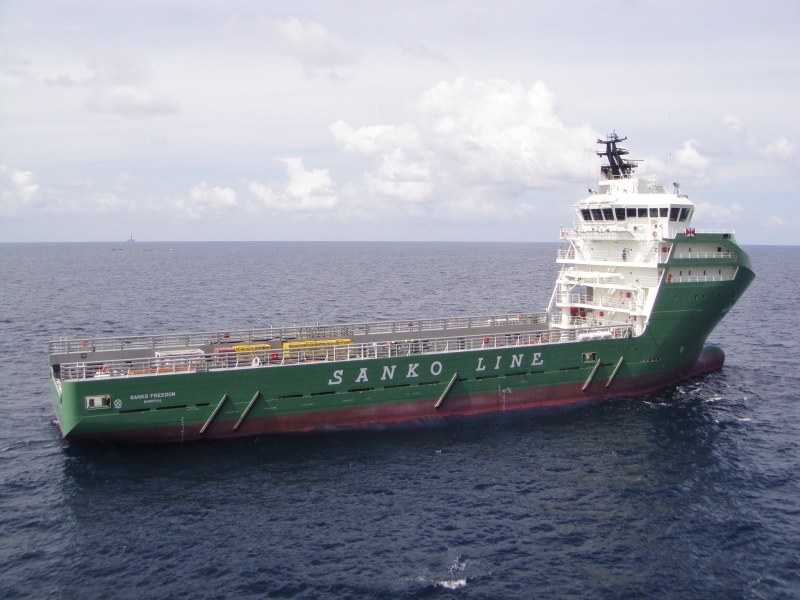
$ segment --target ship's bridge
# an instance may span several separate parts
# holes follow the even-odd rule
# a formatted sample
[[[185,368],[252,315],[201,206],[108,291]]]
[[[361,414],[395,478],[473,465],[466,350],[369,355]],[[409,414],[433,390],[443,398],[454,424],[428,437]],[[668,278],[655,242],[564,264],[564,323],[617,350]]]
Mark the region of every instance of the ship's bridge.
[[[690,225],[694,210],[694,204],[685,196],[680,194],[679,186],[674,186],[673,193],[666,193],[657,176],[652,175],[644,178],[625,178],[601,181],[598,191],[592,190],[589,196],[575,204],[578,220],[575,233],[586,235],[597,234],[617,234],[628,239],[642,237],[672,238]]]

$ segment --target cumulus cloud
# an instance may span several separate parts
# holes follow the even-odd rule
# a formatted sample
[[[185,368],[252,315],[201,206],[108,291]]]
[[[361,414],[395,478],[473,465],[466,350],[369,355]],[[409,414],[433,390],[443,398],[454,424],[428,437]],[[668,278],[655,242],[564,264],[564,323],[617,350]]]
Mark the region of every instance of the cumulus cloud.
[[[684,146],[675,152],[676,159],[678,164],[695,171],[701,172],[707,169],[711,165],[711,160],[701,152],[699,145],[696,139],[692,138],[684,143]]]
[[[712,161],[701,149],[700,145],[696,139],[693,138],[686,141],[683,146],[675,152],[678,174],[682,174],[694,178],[693,185],[706,185],[710,180],[708,172],[712,165]]]
[[[237,195],[233,189],[217,187],[210,188],[204,181],[189,190],[188,198],[167,198],[166,207],[175,212],[180,216],[191,219],[199,219],[206,216],[218,214],[234,209],[238,206]]]
[[[30,203],[35,197],[38,191],[39,187],[35,182],[32,172],[27,170],[26,171],[19,170],[11,172],[10,179],[15,186],[17,195],[23,203]]]
[[[407,155],[402,148],[395,148],[389,152],[382,154],[379,166],[372,172],[364,174],[364,182],[367,189],[374,194],[387,197],[400,198],[410,202],[422,202],[432,195],[434,188],[432,174],[433,154],[428,152],[416,157]]]
[[[335,208],[339,203],[339,198],[334,189],[334,184],[327,169],[306,170],[301,158],[292,157],[279,159],[288,177],[288,181],[278,183],[264,184],[254,181],[248,181],[248,188],[264,207],[268,208],[297,213],[308,212],[326,212]]]
[[[733,203],[727,206],[723,205],[717,205],[706,201],[696,204],[698,214],[702,214],[704,218],[714,221],[719,221],[726,222],[736,220],[742,212],[742,207],[735,203]]]
[[[36,182],[33,174],[30,170],[10,169],[4,166],[0,166],[0,201],[3,214],[15,214],[29,208],[33,207],[39,195],[39,186]]]
[[[787,161],[796,157],[796,145],[783,135],[767,143],[761,143],[751,134],[750,134],[742,120],[737,115],[725,115],[722,120],[723,124],[732,132],[740,136],[744,141],[747,147],[756,155],[764,159]]]
[[[133,208],[133,203],[119,196],[115,190],[88,177],[73,174],[52,186],[40,186],[30,170],[10,170],[5,167],[0,167],[0,213],[8,215],[37,214],[98,214],[119,213]]]
[[[586,158],[593,150],[597,133],[587,127],[566,127],[558,117],[555,97],[541,81],[528,89],[521,84],[499,79],[481,81],[462,77],[450,82],[442,82],[423,93],[417,104],[414,121],[400,125],[378,124],[356,128],[342,121],[332,124],[331,133],[341,149],[370,163],[372,168],[363,174],[359,193],[376,201],[377,206],[402,212],[404,204],[408,214],[417,214],[419,205],[429,201],[431,212],[445,215],[456,214],[505,215],[520,212],[520,205],[506,206],[508,202],[537,188],[549,187],[566,180],[579,181],[585,177]]]
[[[178,106],[164,93],[138,85],[116,85],[114,86],[98,86],[91,92],[84,105],[85,109],[92,112],[122,116],[133,119],[180,113]]]
[[[359,52],[352,44],[328,31],[323,25],[313,22],[304,22],[292,16],[284,20],[262,17],[257,21],[260,28],[266,35],[270,44],[279,52],[300,62],[307,76],[326,76],[333,79],[347,79],[353,76],[340,72],[337,67],[353,66],[358,60]]]
[[[773,214],[769,218],[764,225],[771,228],[778,227],[782,227],[788,224],[788,221],[778,216]]]
[[[118,57],[105,57],[92,62],[89,66],[92,73],[88,77],[76,78],[64,75],[47,79],[47,83],[68,87],[82,87],[90,90],[82,108],[90,112],[136,119],[177,114],[181,112],[180,106],[166,94],[152,87],[153,76],[149,68],[140,62]]]

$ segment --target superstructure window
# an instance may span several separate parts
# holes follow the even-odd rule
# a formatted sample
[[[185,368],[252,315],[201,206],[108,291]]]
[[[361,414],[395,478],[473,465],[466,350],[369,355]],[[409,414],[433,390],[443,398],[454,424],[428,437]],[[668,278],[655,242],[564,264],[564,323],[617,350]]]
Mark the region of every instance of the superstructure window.
[[[592,220],[591,213],[589,209],[581,209],[580,211],[583,219],[587,221],[591,221]]]
[[[634,218],[637,216],[637,212],[635,208],[628,208],[627,207],[626,212],[628,218]]]
[[[679,220],[680,221],[682,222],[687,220],[689,216],[690,212],[690,208],[682,208]]]
[[[592,219],[596,221],[602,221],[603,217],[600,209],[595,209],[594,207],[591,211]]]
[[[613,221],[614,220],[614,216],[613,212],[611,208],[604,208],[602,209],[603,215],[605,220]]]
[[[669,212],[669,209],[665,207],[659,209],[660,213],[660,217],[667,217]]]
[[[648,215],[648,209],[646,208],[639,208],[638,211],[638,217],[642,218],[646,218]]]
[[[652,218],[657,218],[658,216],[658,209],[656,208],[650,208],[649,211],[649,216]]]
[[[679,216],[680,210],[680,209],[676,207],[672,207],[670,210],[670,221],[677,221]]]
[[[624,208],[616,207],[615,210],[616,219],[619,221],[624,221],[626,213]]]

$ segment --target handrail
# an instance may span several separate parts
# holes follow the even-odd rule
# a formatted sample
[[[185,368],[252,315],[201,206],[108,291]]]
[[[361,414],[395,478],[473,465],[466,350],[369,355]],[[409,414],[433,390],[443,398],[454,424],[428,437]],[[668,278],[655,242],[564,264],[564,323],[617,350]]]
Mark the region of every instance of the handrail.
[[[701,282],[711,282],[732,281],[735,279],[735,275],[710,275],[708,276],[673,276],[670,280],[668,277],[668,283],[685,283],[690,282],[694,283]]]
[[[143,376],[157,376],[226,370],[270,368],[276,366],[321,362],[332,362],[436,354],[498,348],[566,343],[586,339],[596,339],[630,337],[632,333],[632,326],[625,324],[563,329],[428,339],[412,339],[393,342],[380,342],[294,349],[270,350],[163,357],[150,357],[89,362],[64,363],[60,365],[60,377],[62,381],[102,378],[125,378]]]
[[[676,253],[673,258],[680,259],[710,258],[737,258],[737,254],[733,252],[689,252],[685,253]]]
[[[547,312],[495,315],[424,319],[326,325],[309,325],[289,327],[237,330],[222,332],[207,332],[83,339],[49,341],[49,354],[84,353],[105,350],[123,350],[192,347],[204,345],[261,342],[274,339],[338,339],[361,335],[383,333],[412,333],[433,330],[456,330],[490,326],[547,323]]]
[[[566,302],[562,299],[556,301],[558,305],[584,305],[596,307],[601,309],[606,308],[618,308],[626,310],[633,310],[636,305],[633,299],[609,297],[602,298],[594,295],[591,299],[587,294],[569,294]]]
[[[572,248],[568,249],[558,249],[557,260],[569,261],[604,262],[615,262],[655,264],[659,262],[660,254],[651,249],[642,252],[604,251],[581,250],[576,252]]]

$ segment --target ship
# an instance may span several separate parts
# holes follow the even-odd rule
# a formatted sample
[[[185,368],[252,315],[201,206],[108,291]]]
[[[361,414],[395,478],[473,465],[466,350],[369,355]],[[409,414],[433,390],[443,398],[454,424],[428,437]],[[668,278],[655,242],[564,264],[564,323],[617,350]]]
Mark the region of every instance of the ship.
[[[175,442],[328,429],[350,429],[383,424],[555,406],[642,395],[724,367],[725,354],[720,347],[705,343],[710,334],[755,278],[750,259],[728,229],[697,229],[693,223],[695,206],[676,183],[666,189],[656,175],[637,176],[637,164],[620,144],[627,139],[613,133],[599,141],[598,155],[605,158],[597,187],[576,204],[573,226],[560,228],[560,245],[555,260],[561,265],[549,303],[542,311],[478,316],[245,329],[233,331],[59,340],[49,342],[51,398],[64,439],[126,443]]]

